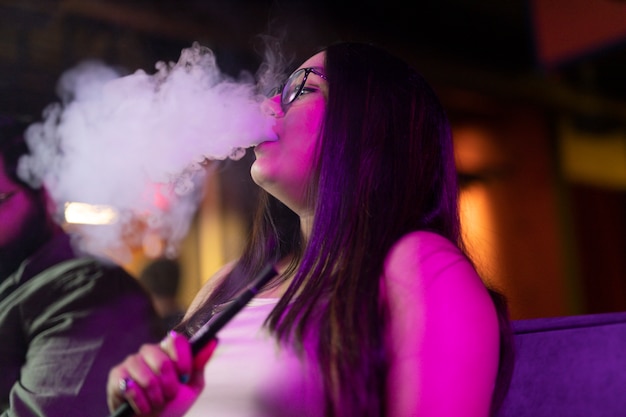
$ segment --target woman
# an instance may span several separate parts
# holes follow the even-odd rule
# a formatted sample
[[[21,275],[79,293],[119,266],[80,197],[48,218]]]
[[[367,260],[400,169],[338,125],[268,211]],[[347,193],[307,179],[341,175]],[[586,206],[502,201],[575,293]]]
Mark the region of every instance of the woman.
[[[280,275],[219,333],[219,346],[203,372],[204,359],[192,362],[188,341],[179,334],[172,334],[159,346],[147,345],[110,372],[107,390],[111,410],[127,400],[136,412],[151,415],[185,415],[228,416],[487,416],[495,410],[506,389],[510,372],[509,330],[505,307],[498,295],[486,288],[463,250],[459,229],[456,176],[449,124],[442,106],[422,77],[404,62],[369,44],[337,43],[312,56],[292,73],[281,92],[264,101],[263,108],[277,119],[274,129],[279,140],[262,143],[255,148],[256,159],[251,168],[252,179],[263,189],[264,203],[244,255],[212,278],[195,299],[178,331],[190,335],[210,317],[215,307],[230,301],[269,260],[277,264]]]

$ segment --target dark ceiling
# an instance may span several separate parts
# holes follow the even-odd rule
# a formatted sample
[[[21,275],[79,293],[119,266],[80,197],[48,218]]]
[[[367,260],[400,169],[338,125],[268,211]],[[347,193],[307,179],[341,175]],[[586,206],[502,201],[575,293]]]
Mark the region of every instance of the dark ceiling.
[[[47,103],[55,100],[55,82],[64,71],[86,58],[98,58],[131,71],[141,68],[151,73],[158,60],[176,60],[181,50],[196,40],[213,49],[223,70],[230,73],[256,69],[262,57],[255,51],[260,34],[285,34],[287,48],[303,59],[318,46],[340,39],[373,41],[385,45],[415,63],[434,84],[444,87],[470,90],[517,100],[529,100],[546,107],[575,112],[588,117],[626,125],[626,41],[554,68],[544,68],[536,59],[535,34],[529,0],[422,0],[409,5],[399,1],[283,0],[132,0],[0,0],[0,113],[37,118]]]

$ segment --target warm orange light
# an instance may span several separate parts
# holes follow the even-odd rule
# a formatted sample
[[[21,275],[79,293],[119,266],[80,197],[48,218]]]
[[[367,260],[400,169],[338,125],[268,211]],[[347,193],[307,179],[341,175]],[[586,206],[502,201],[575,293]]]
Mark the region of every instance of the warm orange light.
[[[479,125],[468,124],[455,127],[454,134],[455,153],[457,170],[476,179],[461,188],[459,207],[463,237],[469,253],[485,281],[498,286],[497,281],[502,279],[502,263],[501,259],[498,226],[495,222],[496,216],[494,205],[493,174],[499,172],[502,166],[506,165],[505,155],[500,148],[500,143],[491,131]]]
[[[498,236],[496,232],[496,227],[493,223],[494,218],[487,188],[483,183],[473,183],[462,190],[460,198],[460,214],[463,238],[466,244],[469,254],[474,261],[482,277],[488,282],[492,282],[500,276],[500,270],[498,250]]]

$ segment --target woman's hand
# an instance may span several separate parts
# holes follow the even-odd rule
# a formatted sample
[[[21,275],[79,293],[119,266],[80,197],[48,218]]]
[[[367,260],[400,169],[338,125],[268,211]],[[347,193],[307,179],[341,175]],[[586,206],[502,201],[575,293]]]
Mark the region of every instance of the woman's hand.
[[[160,344],[148,344],[141,347],[138,353],[128,356],[123,362],[110,371],[107,384],[107,399],[109,409],[113,412],[125,402],[129,403],[137,415],[146,416],[177,417],[181,416],[189,409],[204,387],[203,368],[210,357],[217,343],[216,338],[211,342],[194,358],[191,353],[191,347],[188,340],[183,336],[172,331]]]

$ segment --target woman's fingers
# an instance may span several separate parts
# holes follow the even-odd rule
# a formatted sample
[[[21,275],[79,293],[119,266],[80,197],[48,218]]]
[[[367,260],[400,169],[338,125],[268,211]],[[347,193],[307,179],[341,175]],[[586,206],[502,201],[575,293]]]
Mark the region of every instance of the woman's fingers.
[[[124,369],[122,364],[111,369],[109,373],[106,389],[107,397],[107,403],[108,407],[111,412],[115,411],[120,405],[126,401],[124,396],[129,380],[128,376]]]
[[[191,345],[186,337],[173,331],[170,331],[165,339],[160,344],[161,349],[169,355],[173,360],[175,365],[179,380],[183,382],[187,381],[192,370],[192,358]]]
[[[176,366],[168,354],[158,345],[143,345],[137,354],[128,356],[124,362],[111,370],[107,386],[107,395],[109,408],[113,411],[126,401],[131,405],[137,414],[147,414],[164,406],[167,401],[176,395],[179,384]]]
[[[204,379],[203,377],[204,367],[212,355],[218,343],[218,339],[216,338],[207,343],[195,356],[192,356],[191,345],[186,337],[171,331],[168,336],[161,344],[161,348],[174,358],[179,378],[179,381],[188,385],[195,391],[200,392],[204,385]]]
[[[193,370],[190,375],[190,379],[188,385],[199,393],[203,389],[205,381],[204,380],[204,367],[212,355],[218,343],[218,339],[213,339],[196,354],[193,358]]]
[[[109,374],[109,378],[107,384],[107,404],[111,412],[115,411],[126,402],[132,407],[136,414],[140,415],[148,412],[150,407],[145,399],[141,394],[141,388],[138,388],[137,383],[129,376],[129,372],[125,366],[126,362],[120,365],[112,370]]]
[[[143,345],[138,354],[130,356],[127,361],[129,376],[135,383],[126,391],[126,398],[136,405],[136,410],[146,413],[163,406],[167,397],[175,395],[176,387],[172,387],[172,383],[176,384],[176,377],[173,365],[170,358],[166,353],[162,351],[158,345]]]
[[[174,332],[170,333],[159,345],[143,345],[137,354],[128,356],[123,363],[115,367],[110,371],[107,386],[107,399],[109,408],[112,412],[118,409],[124,402],[128,402],[137,415],[150,415],[162,411],[169,415],[182,415],[191,405],[204,386],[203,370],[206,363],[212,355],[217,343],[217,339],[212,340],[194,357],[192,357],[191,346],[188,340],[183,336]]]
[[[139,352],[144,362],[148,367],[150,372],[140,374],[136,377],[140,378],[137,382],[145,389],[150,401],[157,405],[161,405],[167,400],[175,396],[178,390],[180,384],[176,361],[176,357],[172,355],[160,345],[151,345],[142,347]],[[140,372],[144,369],[138,366],[135,371]]]

